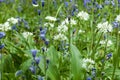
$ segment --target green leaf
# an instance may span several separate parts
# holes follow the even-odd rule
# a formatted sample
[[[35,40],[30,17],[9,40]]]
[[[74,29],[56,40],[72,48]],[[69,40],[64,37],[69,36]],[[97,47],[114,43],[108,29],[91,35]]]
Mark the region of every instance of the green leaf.
[[[60,74],[58,69],[58,65],[57,65],[59,60],[57,51],[56,50],[54,47],[55,46],[51,46],[47,53],[47,57],[49,58],[50,62],[48,66],[47,73],[47,77],[48,75],[50,79],[53,80],[60,80]]]
[[[108,75],[112,75],[114,70],[113,68],[109,68],[105,70],[106,74]],[[115,71],[115,75],[120,75],[120,69],[116,69]]]
[[[81,63],[82,59],[81,61],[81,55],[79,51],[76,46],[72,45],[71,46],[71,56],[72,54],[71,61],[71,72],[73,76],[73,80],[83,80],[83,75],[81,66],[82,64]]]
[[[7,55],[2,56],[2,61],[0,65],[0,70],[4,72],[14,72],[15,71],[14,62],[13,64],[12,56],[9,54]]]
[[[32,59],[29,59],[27,60],[20,65],[21,69],[25,72],[28,68],[29,69],[30,66],[32,62]]]

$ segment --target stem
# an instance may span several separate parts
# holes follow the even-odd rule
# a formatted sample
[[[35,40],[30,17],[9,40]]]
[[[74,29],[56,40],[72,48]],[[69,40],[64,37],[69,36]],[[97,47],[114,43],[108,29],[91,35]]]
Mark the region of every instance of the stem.
[[[116,39],[116,43],[117,49],[116,47],[115,57],[113,57],[117,59],[114,59],[114,60],[114,64],[115,62],[114,67],[112,76],[112,80],[114,80],[114,79],[116,68],[116,67],[120,66],[119,65],[119,33],[118,34],[119,28],[117,28],[117,32],[116,36],[117,38]],[[115,61],[116,60],[118,60],[118,61]]]
[[[91,58],[94,59],[95,51],[96,50],[99,43],[103,34],[102,32],[101,34],[98,41],[97,42],[96,46],[95,46],[93,51],[91,55]]]
[[[70,55],[69,59],[70,57],[69,61],[71,62],[71,30],[70,19],[69,22],[69,27],[68,25],[69,29],[68,32],[69,30],[69,50]],[[70,63],[70,68],[69,79],[71,79],[71,75],[70,77],[71,73],[71,65]]]

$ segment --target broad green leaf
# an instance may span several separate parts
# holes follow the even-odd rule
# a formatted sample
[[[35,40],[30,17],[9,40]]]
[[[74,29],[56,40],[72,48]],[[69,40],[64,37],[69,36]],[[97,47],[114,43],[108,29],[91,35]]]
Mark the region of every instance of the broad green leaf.
[[[53,46],[51,46],[47,53],[47,57],[49,58],[50,62],[48,66],[47,72],[47,76],[52,80],[60,80],[60,76],[57,65],[59,59],[58,56],[57,52]]]
[[[71,44],[71,56],[72,54],[71,59],[71,72],[73,76],[73,80],[83,80],[83,74],[81,66],[81,55],[79,51],[76,46],[75,46]]]

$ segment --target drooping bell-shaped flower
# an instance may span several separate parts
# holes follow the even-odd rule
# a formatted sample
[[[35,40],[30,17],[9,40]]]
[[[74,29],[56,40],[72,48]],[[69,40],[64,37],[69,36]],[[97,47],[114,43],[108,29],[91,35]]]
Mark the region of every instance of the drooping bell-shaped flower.
[[[5,33],[4,32],[0,32],[0,39],[4,37],[5,35]]]
[[[34,59],[36,56],[37,50],[36,49],[32,49],[31,52]]]

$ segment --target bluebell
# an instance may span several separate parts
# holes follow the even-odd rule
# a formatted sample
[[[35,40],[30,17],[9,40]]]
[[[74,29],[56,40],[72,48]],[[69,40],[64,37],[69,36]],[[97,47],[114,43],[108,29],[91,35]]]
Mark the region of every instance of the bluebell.
[[[5,35],[5,33],[4,32],[0,32],[0,39],[4,37]]]

